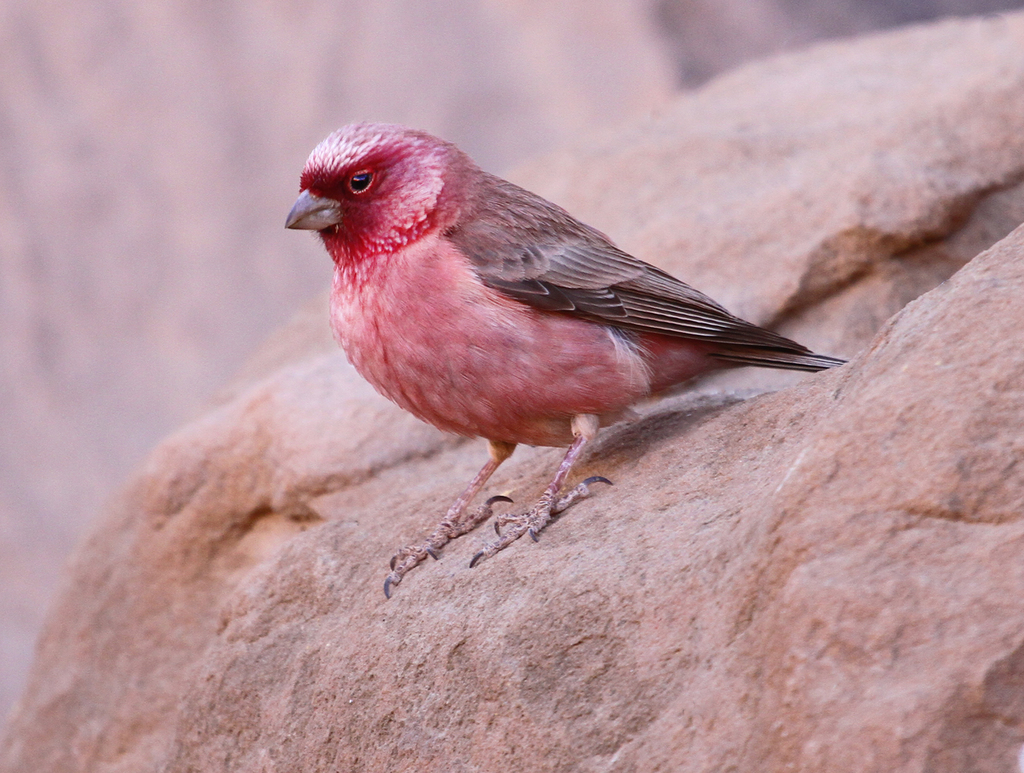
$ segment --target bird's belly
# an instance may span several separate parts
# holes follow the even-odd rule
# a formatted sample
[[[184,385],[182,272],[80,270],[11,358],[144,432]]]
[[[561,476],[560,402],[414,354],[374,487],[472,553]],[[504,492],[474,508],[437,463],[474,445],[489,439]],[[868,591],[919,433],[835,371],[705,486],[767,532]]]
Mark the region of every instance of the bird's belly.
[[[432,274],[430,287],[405,278],[373,284],[373,292],[356,295],[348,288],[335,286],[332,302],[332,320],[336,334],[354,366],[378,391],[418,417],[448,432],[535,445],[564,445],[571,441],[570,418],[579,413],[598,414],[607,422],[649,392],[649,374],[636,350],[609,328],[565,315],[539,311],[496,294],[468,275],[454,274],[443,287]]]

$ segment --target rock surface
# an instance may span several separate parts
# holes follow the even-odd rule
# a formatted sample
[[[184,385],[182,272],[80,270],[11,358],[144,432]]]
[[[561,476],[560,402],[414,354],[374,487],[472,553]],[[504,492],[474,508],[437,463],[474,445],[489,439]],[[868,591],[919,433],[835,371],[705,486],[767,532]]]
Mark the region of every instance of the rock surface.
[[[316,142],[347,121],[373,119],[420,125],[458,142],[496,172],[557,145],[585,129],[646,113],[669,96],[675,84],[670,66],[637,0],[538,3],[521,0],[252,0],[211,6],[167,0],[99,0],[95,2],[4,0],[0,12],[0,418],[0,720],[20,688],[42,615],[67,554],[103,501],[160,438],[201,411],[204,401],[297,306],[329,283],[330,264],[313,238],[297,238],[282,227],[305,159]]]
[[[518,178],[608,232],[625,247],[673,271],[738,311],[830,353],[856,355],[849,365],[746,400],[735,388],[777,385],[772,376],[744,370],[646,407],[639,422],[606,430],[577,475],[604,474],[617,483],[552,523],[536,545],[525,541],[471,571],[467,565],[482,537],[471,534],[407,577],[388,603],[379,589],[392,551],[427,530],[484,458],[482,443],[445,437],[397,410],[362,383],[328,339],[325,315],[307,308],[273,340],[209,411],[160,444],[78,550],[41,638],[33,674],[0,747],[4,771],[493,770],[731,770],[1010,771],[1024,737],[1024,657],[1023,469],[1024,229],[1024,101],[1024,14],[1002,18],[949,22],[811,50],[741,70],[674,104],[657,119],[523,169]],[[491,488],[526,503],[539,492],[561,452],[523,449],[496,475]]]
[[[991,13],[1021,7],[1021,0],[833,0],[811,4],[803,0],[652,0],[654,14],[668,42],[671,55],[682,83],[694,86],[731,67],[824,39],[846,37],[947,16]]]
[[[597,127],[627,123],[665,101],[673,86],[694,86],[730,66],[814,41],[955,13],[987,12],[1024,4],[1022,0],[838,0],[810,5],[804,0],[309,0],[254,0],[205,8],[168,0],[99,0],[95,2],[6,0],[0,7],[0,290],[0,669],[0,717],[21,688],[36,634],[63,561],[103,499],[166,433],[200,413],[204,402],[264,337],[325,282],[330,267],[313,239],[296,239],[281,228],[303,159],[315,142],[345,121],[374,118],[423,126],[459,143],[488,167],[500,172]]]

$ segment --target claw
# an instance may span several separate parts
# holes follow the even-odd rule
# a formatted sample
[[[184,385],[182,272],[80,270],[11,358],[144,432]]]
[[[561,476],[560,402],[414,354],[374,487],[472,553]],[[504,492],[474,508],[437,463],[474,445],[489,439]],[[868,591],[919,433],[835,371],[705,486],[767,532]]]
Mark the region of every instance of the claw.
[[[430,535],[421,544],[405,546],[390,559],[391,572],[384,583],[385,596],[390,598],[393,587],[399,584],[405,575],[425,560],[427,555],[439,561],[439,554],[450,541],[475,529],[492,516],[492,506],[499,502],[512,503],[513,499],[504,495],[497,495],[487,499],[485,505],[472,509],[466,508],[477,496],[499,465],[510,456],[515,447],[515,443],[489,441],[490,458],[451,506],[445,516]],[[474,558],[473,565],[479,560],[479,556]]]
[[[499,522],[495,519],[494,525],[494,529],[496,534],[500,537],[501,535],[500,527]]]
[[[614,485],[611,481],[606,478],[602,476],[592,476],[583,481],[583,485],[588,486],[594,483],[600,482],[609,485]]]
[[[539,537],[537,531],[533,528],[528,529],[528,533],[531,538],[535,543],[539,543]]]
[[[480,551],[472,558],[469,564],[470,568],[474,568],[477,563],[484,557],[484,551]]]

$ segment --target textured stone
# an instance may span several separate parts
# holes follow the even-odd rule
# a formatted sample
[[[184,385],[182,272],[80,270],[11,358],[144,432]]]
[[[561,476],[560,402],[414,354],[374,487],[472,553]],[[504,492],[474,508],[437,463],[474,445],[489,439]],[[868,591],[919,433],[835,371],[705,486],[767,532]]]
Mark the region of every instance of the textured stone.
[[[518,178],[564,203],[637,253],[674,271],[757,321],[770,321],[820,350],[855,356],[849,364],[770,393],[757,371],[740,371],[645,407],[639,421],[605,430],[576,475],[603,474],[617,483],[558,518],[535,544],[524,542],[470,570],[481,536],[469,534],[408,576],[388,602],[380,588],[392,550],[422,534],[482,462],[483,443],[448,438],[403,414],[368,389],[326,339],[326,320],[307,308],[272,340],[210,410],[159,445],[73,557],[64,591],[44,630],[33,674],[0,747],[0,768],[11,771],[490,770],[598,771],[721,770],[1010,771],[1024,738],[1024,706],[1019,697],[1024,659],[1022,476],[1024,357],[1024,207],[1024,14],[1004,18],[951,22],[816,49],[744,69],[673,105],[648,124],[605,137],[520,171]],[[538,493],[561,453],[554,449],[521,449],[488,487],[526,503]]]
[[[6,0],[0,8],[0,289],[0,518],[0,555],[17,557],[0,562],[0,717],[23,681],[33,640],[67,554],[102,502],[161,437],[198,413],[206,399],[297,306],[329,283],[330,264],[316,242],[282,228],[306,155],[325,135],[347,121],[375,119],[418,125],[459,142],[495,171],[563,143],[585,128],[610,124],[647,112],[671,94],[673,75],[638,2],[617,0],[541,3],[518,0],[254,0],[207,5],[166,0],[89,2]]]
[[[652,0],[653,10],[665,38],[682,83],[694,86],[731,67],[824,39],[841,38],[947,16],[993,13],[1022,6],[1020,0],[833,0],[810,4],[804,0]]]

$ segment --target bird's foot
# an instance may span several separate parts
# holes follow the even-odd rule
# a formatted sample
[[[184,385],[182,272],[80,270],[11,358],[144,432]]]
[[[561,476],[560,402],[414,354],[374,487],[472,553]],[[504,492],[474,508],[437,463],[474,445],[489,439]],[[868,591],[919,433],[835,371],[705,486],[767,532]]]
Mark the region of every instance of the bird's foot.
[[[472,558],[470,567],[476,566],[481,560],[491,557],[507,547],[527,533],[536,543],[540,531],[549,523],[551,519],[591,493],[590,486],[599,482],[611,485],[611,481],[601,476],[594,476],[585,480],[564,495],[560,497],[550,491],[545,492],[535,506],[525,513],[499,515],[495,522],[495,529],[499,539],[489,543]]]
[[[482,505],[467,513],[446,516],[422,544],[403,547],[391,558],[390,565],[391,571],[384,583],[385,597],[390,598],[392,588],[400,583],[403,576],[429,556],[437,560],[441,549],[450,541],[470,531],[492,516],[493,512],[493,505],[498,502],[513,502],[509,497],[499,495],[490,498]]]
[[[601,476],[591,476],[582,482],[558,499],[552,509],[552,515],[559,514],[568,508],[577,501],[590,495],[590,486],[595,483],[603,483],[609,485],[613,485],[611,481]]]

